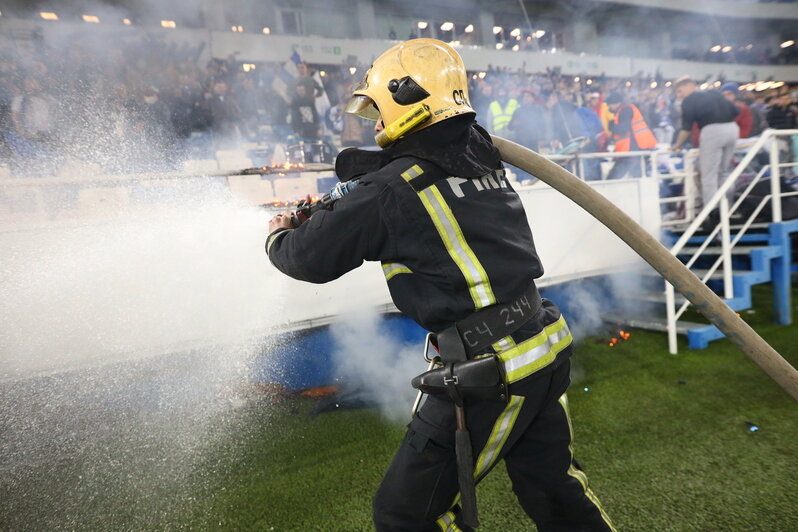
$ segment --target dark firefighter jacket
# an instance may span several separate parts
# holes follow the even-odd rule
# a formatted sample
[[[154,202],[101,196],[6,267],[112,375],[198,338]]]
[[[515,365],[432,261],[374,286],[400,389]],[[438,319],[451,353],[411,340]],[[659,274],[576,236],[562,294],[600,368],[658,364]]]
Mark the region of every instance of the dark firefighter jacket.
[[[361,265],[364,260],[381,261],[395,306],[428,330],[437,332],[481,308],[499,302],[505,302],[522,293],[543,271],[521,201],[505,178],[499,154],[484,130],[473,122],[473,116],[464,116],[442,122],[410,136],[381,151],[346,149],[337,158],[336,170],[341,181],[360,177],[360,185],[336,203],[332,211],[320,211],[299,228],[276,230],[267,240],[268,257],[279,270],[296,279],[317,283],[328,282]]]

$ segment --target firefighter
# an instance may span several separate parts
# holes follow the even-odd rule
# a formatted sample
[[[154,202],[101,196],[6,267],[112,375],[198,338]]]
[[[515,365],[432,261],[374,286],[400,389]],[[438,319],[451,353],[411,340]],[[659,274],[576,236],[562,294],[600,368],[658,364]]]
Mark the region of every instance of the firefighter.
[[[462,360],[446,366],[456,377],[448,379],[449,390],[463,401],[474,461],[472,479],[478,482],[504,459],[518,502],[541,530],[615,530],[573,456],[573,437],[567,398],[572,337],[555,303],[540,298],[533,281],[543,273],[522,203],[506,178],[500,156],[485,130],[477,124],[468,97],[466,72],[461,57],[448,44],[432,39],[416,39],[395,45],[375,60],[351,98],[346,111],[377,121],[379,152],[347,148],[336,159],[336,173],[343,182],[358,178],[360,183],[329,210],[321,210],[295,229],[287,211],[271,219],[266,247],[271,263],[292,278],[318,283],[328,282],[361,265],[364,260],[380,262],[396,307],[437,336],[441,357],[459,350]],[[468,531],[460,501],[455,439],[457,399],[450,394],[430,395],[413,419],[373,501],[373,519],[379,532]],[[501,379],[487,397],[468,396],[468,377],[461,374],[463,387],[458,386],[457,371],[476,363],[493,365]],[[427,119],[417,124],[407,119],[423,112]]]
[[[615,153],[623,153],[632,151],[649,150],[656,147],[656,139],[638,108],[632,104],[624,103],[624,96],[618,92],[613,92],[607,97],[606,102],[610,110],[615,116],[614,120],[610,123],[610,127],[615,145]],[[617,159],[609,173],[608,179],[622,178],[629,173],[634,177],[642,177],[642,157],[623,157]]]

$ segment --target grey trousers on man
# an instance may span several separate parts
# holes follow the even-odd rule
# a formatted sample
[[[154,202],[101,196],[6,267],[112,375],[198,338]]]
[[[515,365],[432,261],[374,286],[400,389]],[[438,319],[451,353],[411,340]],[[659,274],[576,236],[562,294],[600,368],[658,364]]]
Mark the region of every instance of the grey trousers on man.
[[[724,123],[714,123],[703,127],[700,132],[699,166],[701,178],[701,195],[704,206],[708,203],[720,187],[728,175],[735,145],[739,137],[739,127],[735,121]],[[728,195],[730,199],[734,196],[731,190]]]

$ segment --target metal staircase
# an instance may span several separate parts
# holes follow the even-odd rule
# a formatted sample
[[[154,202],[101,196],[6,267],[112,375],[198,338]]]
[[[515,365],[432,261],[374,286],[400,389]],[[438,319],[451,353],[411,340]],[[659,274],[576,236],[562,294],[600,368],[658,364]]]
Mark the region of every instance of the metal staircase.
[[[780,324],[792,324],[790,294],[791,273],[798,269],[793,263],[791,237],[798,234],[798,220],[782,220],[782,198],[798,195],[798,192],[781,192],[780,175],[783,169],[797,167],[798,163],[780,162],[778,139],[798,134],[798,130],[767,130],[748,151],[715,196],[689,224],[681,229],[669,228],[664,231],[663,241],[675,255],[712,289],[735,311],[742,312],[752,307],[752,286],[772,282],[776,320]],[[689,301],[666,282],[663,289],[660,275],[651,268],[639,273],[643,276],[642,289],[626,295],[625,311],[608,314],[604,319],[633,327],[668,332],[670,353],[677,353],[677,335],[686,335],[690,349],[706,348],[710,342],[725,336],[698,313],[695,322],[680,319],[690,306]],[[769,148],[769,162],[754,177],[730,207],[726,193],[733,188],[759,152]],[[735,225],[731,223],[732,217],[738,214],[740,206],[767,173],[770,178],[770,194],[763,198],[749,216]],[[716,207],[720,213],[720,223],[706,235],[696,235],[697,230]],[[771,207],[770,222],[756,222],[767,205]]]

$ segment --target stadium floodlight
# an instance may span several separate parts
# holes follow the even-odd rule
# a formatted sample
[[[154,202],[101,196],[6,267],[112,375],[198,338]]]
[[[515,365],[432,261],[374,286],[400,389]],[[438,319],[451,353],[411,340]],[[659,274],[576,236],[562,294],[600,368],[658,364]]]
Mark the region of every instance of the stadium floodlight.
[[[592,85],[593,81],[592,79],[587,79],[586,84],[588,85]]]
[[[93,23],[99,23],[100,21],[99,17],[98,17],[94,15],[84,15],[86,14],[82,15],[82,19],[86,22]]]
[[[350,75],[354,75],[357,71],[357,68],[353,66],[354,67],[349,67],[349,71]]]
[[[419,30],[423,30],[427,28],[428,26],[428,22],[424,21],[419,21],[417,24],[417,26]]]
[[[467,33],[472,33],[474,30],[474,26],[473,24],[469,24],[464,28],[464,32]]]
[[[272,32],[271,31],[269,27],[265,27],[262,29],[262,33],[266,35],[268,35]]]
[[[512,47],[512,51],[519,51],[520,47],[518,44],[516,44]]]
[[[40,15],[42,19],[47,20],[57,21],[59,19],[56,13],[50,12],[40,12]]]
[[[544,30],[536,30],[534,34],[535,38],[539,38],[538,39],[542,37],[546,34],[546,31]]]
[[[131,25],[132,23],[132,21],[128,18],[126,18],[122,21],[124,25]]]
[[[715,45],[710,48],[710,52],[719,52],[721,49],[721,45]]]
[[[504,44],[500,42],[498,43],[496,43],[496,48],[497,50],[501,50],[504,46]]]
[[[478,77],[481,79],[484,79],[486,75],[486,72],[484,71],[482,71],[478,73]]]
[[[176,28],[176,22],[172,20],[161,20],[160,23],[163,28],[174,29]]]
[[[514,28],[510,33],[511,36],[515,37],[519,37],[521,33],[521,32],[520,28]]]
[[[725,46],[721,49],[722,53],[727,53],[731,51],[732,49],[732,47],[727,45],[728,46]]]
[[[495,26],[494,25],[493,30],[494,35],[497,35],[503,31],[503,28],[500,26]]]
[[[581,76],[575,76],[574,78],[574,82],[579,82],[581,78],[579,77]]]
[[[443,22],[440,27],[441,31],[449,31],[453,30],[454,26],[454,23],[450,22]]]
[[[780,44],[780,48],[787,48],[795,44],[795,41],[793,40],[789,40],[785,41]]]
[[[658,84],[656,81],[652,81],[650,84],[650,88],[653,89],[657,88]]]

